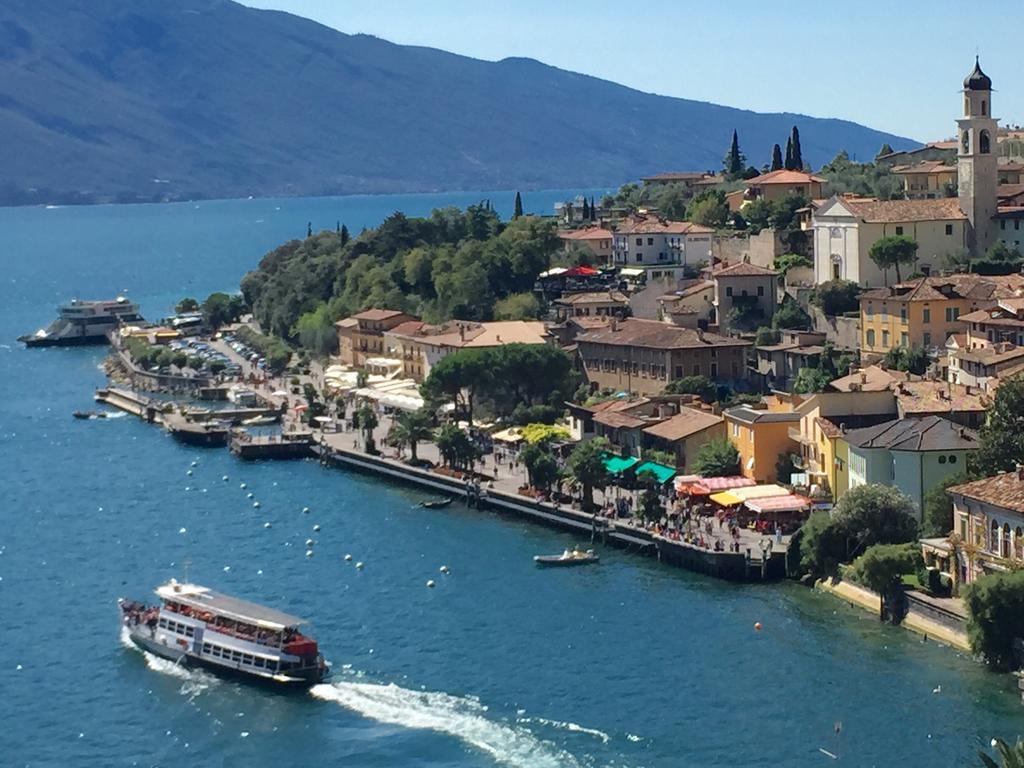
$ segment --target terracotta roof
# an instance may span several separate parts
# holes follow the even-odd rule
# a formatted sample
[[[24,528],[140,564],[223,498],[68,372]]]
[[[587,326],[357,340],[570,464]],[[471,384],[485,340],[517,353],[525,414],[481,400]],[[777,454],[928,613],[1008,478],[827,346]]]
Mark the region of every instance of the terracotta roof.
[[[546,343],[550,335],[541,321],[499,321],[483,323],[464,321],[450,321],[440,325],[430,325],[421,323],[417,326],[404,322],[387,333],[412,339],[433,346],[459,348],[475,348],[492,347],[512,343],[537,344]]]
[[[1024,357],[1024,348],[1008,342],[1002,342],[986,347],[964,350],[956,355],[959,359],[984,365],[996,365]]]
[[[846,376],[835,379],[830,384],[832,389],[842,392],[856,391],[850,385],[859,385],[858,391],[874,392],[888,390],[894,382],[900,380],[899,373],[887,370],[872,364]]]
[[[946,491],[951,494],[956,494],[1024,514],[1024,481],[1017,471],[1011,471],[968,483],[949,487]]]
[[[975,450],[978,446],[978,434],[972,430],[959,426],[948,420],[935,415],[922,418],[907,418],[892,420],[873,426],[847,431],[843,438],[849,445],[861,448],[913,451],[962,450]]]
[[[805,172],[797,170],[791,170],[781,169],[760,175],[746,181],[747,187],[776,184],[786,185],[814,183],[826,183],[826,179],[821,178]]]
[[[746,405],[742,405],[724,410],[723,415],[729,419],[746,423],[796,422],[800,421],[802,415],[794,411],[772,411],[752,408]]]
[[[644,419],[619,411],[606,411],[596,414],[593,418],[594,422],[613,428],[620,428],[633,429],[643,427],[649,424],[649,420]]]
[[[1017,291],[1024,290],[1024,276],[1017,274],[998,276],[988,276],[969,274],[957,274],[946,276],[934,276],[919,278],[885,288],[877,288],[866,291],[860,295],[861,302],[869,300],[918,301],[939,301],[950,298],[963,298],[981,300],[1016,298]]]
[[[777,276],[779,273],[768,268],[745,262],[743,262],[717,270],[713,274],[716,279],[722,277],[768,276]]]
[[[922,221],[963,220],[967,218],[961,209],[957,198],[937,198],[939,199],[881,200],[841,199],[842,204],[854,214],[865,222],[882,223],[897,223]]]
[[[589,330],[602,327],[609,324],[609,317],[605,315],[591,316],[578,316],[570,317],[566,322],[575,325],[579,328]]]
[[[345,328],[358,326],[358,321],[353,317],[347,317],[336,322],[334,327]]]
[[[816,424],[821,432],[828,438],[836,438],[842,434],[840,427],[827,418],[819,416],[814,419],[815,424]]]
[[[893,388],[901,416],[966,412],[985,412],[989,405],[987,398],[975,389],[968,395],[965,386],[939,381],[901,381]]]
[[[580,344],[591,343],[621,346],[635,346],[659,349],[680,349],[714,347],[751,347],[751,342],[724,337],[716,334],[671,325],[660,321],[629,318],[580,335],[577,340]]]
[[[967,343],[967,333],[953,333],[955,334],[950,334],[946,341],[946,347],[952,347],[963,348]],[[962,320],[968,316],[961,316]]]
[[[617,233],[625,236],[639,234],[665,234],[672,235],[695,234],[709,234],[714,233],[715,229],[691,222],[683,221],[670,221],[663,219],[649,218],[630,219],[621,223]]]
[[[930,174],[957,173],[957,167],[953,165],[944,163],[942,160],[925,160],[918,163],[909,165],[894,166],[891,170],[892,173],[905,175],[914,174]]]
[[[613,411],[626,411],[644,406],[651,401],[647,398],[631,399],[614,399],[603,401],[592,406],[583,408],[596,414],[597,413]]]
[[[690,296],[714,289],[714,281],[702,281],[674,293],[668,294],[661,296],[656,299],[661,303],[673,303]]]
[[[565,305],[590,304],[602,304],[611,302],[627,304],[629,300],[627,296],[617,291],[605,291],[601,292],[593,292],[579,293],[564,295],[553,303]]]
[[[1018,316],[1016,312],[1009,309],[1003,309],[1002,306],[1006,300],[1000,300],[1000,306],[989,309],[982,309],[959,316],[960,322],[977,323],[996,326],[1017,327],[1024,325],[1024,318]],[[1022,301],[1018,299],[1014,301]]]
[[[560,239],[565,240],[608,240],[612,239],[614,234],[612,231],[604,229],[600,227],[591,227],[589,228],[565,231],[559,232]]]
[[[398,310],[382,309],[369,309],[351,316],[358,320],[380,321],[406,314]]]
[[[679,413],[657,424],[648,427],[643,430],[645,434],[660,438],[671,442],[679,440],[707,429],[723,422],[723,418],[710,412],[684,407]]]

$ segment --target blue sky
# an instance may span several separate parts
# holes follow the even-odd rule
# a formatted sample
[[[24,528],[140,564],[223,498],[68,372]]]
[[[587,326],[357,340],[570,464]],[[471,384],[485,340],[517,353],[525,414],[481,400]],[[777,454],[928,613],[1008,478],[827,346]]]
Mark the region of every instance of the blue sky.
[[[429,46],[488,60],[522,55],[562,68],[612,80],[640,90],[761,111],[787,111],[848,119],[923,141],[950,136],[961,102],[957,93],[977,51],[998,92],[993,99],[994,114],[1005,124],[1024,123],[1024,83],[1017,79],[1019,32],[1009,6],[987,5],[986,33],[966,31],[972,5],[941,0],[897,0],[834,4],[788,0],[689,1],[653,0],[635,4],[597,0],[573,3],[556,0],[360,0],[242,0],[248,6],[283,10],[308,17],[344,32],[372,34],[397,43]]]

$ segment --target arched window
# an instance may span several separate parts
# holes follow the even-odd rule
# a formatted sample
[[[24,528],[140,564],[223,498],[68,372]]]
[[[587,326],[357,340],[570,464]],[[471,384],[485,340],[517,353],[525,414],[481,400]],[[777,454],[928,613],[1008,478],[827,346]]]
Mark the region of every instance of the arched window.
[[[965,96],[964,101],[964,116],[970,116],[970,102],[969,97]]]
[[[979,152],[982,154],[988,154],[990,151],[990,140],[988,130],[981,130],[979,137]]]
[[[988,551],[998,553],[999,535],[1000,526],[996,520],[992,520],[990,526],[988,547]]]
[[[1005,558],[1009,558],[1011,553],[1010,544],[1010,527],[1007,522],[1003,527],[1003,534],[1000,551],[1000,555]]]
[[[987,101],[983,98],[981,101],[981,115],[983,116],[987,116]]]
[[[1014,554],[1017,559],[1024,559],[1024,530],[1019,526],[1015,529],[1014,536]],[[684,464],[680,466],[686,466]]]
[[[969,153],[970,149],[970,144],[969,131],[965,130],[962,134],[961,139],[962,148],[964,153]]]

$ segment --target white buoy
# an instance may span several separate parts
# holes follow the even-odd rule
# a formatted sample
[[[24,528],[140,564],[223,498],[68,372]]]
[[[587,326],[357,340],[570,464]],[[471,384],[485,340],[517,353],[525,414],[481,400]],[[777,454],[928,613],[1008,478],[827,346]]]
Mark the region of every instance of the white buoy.
[[[251,499],[254,497],[254,493],[250,492],[247,494],[247,498]]]
[[[224,572],[228,572],[231,570],[230,566],[224,566],[223,569]]]
[[[307,547],[311,547],[313,546],[315,542],[312,538],[308,538],[305,543]]]
[[[243,489],[243,490],[247,488],[247,484],[243,482],[243,483],[240,484],[240,488]]]
[[[226,482],[229,480],[229,476],[228,475],[224,475],[223,477],[222,475],[222,480]]]
[[[306,557],[308,558],[312,558],[314,553],[312,549],[308,549],[306,552]]]
[[[434,588],[435,584],[434,580],[427,580],[426,585],[429,588]]]
[[[181,527],[179,530],[180,535],[181,534],[185,534],[187,531],[188,530],[184,527]]]
[[[318,524],[317,524],[313,526],[313,530],[314,532],[318,532],[321,530],[321,526]]]
[[[260,506],[260,502],[258,501],[254,501],[253,503],[253,507],[255,508],[259,508]]]
[[[193,471],[191,469],[186,471],[187,476],[191,476],[193,475]]]
[[[192,467],[196,467],[198,465],[198,461],[192,461],[190,466]]]
[[[443,574],[449,574],[450,572],[449,568],[447,565],[444,565],[440,566],[439,571]]]
[[[186,492],[192,490],[191,486],[186,486],[185,489]]]
[[[346,562],[350,562],[352,560],[352,556],[351,554],[347,554],[343,557]]]
[[[308,507],[303,507],[302,512],[305,514],[309,514],[310,512],[310,508]]]
[[[265,522],[263,527],[266,529],[268,529],[272,527],[270,522],[268,521],[269,522]]]
[[[360,561],[356,563],[355,567],[360,570],[363,569],[364,565],[362,561]]]

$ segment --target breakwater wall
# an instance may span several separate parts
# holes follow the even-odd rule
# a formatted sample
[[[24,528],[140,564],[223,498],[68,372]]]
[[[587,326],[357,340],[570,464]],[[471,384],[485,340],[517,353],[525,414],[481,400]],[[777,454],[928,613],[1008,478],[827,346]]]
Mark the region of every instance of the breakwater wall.
[[[742,553],[713,551],[663,537],[646,530],[563,506],[497,490],[489,490],[484,503],[488,509],[588,537],[592,540],[652,556],[663,562],[692,571],[732,581],[761,581],[784,577],[784,553],[775,553],[762,561],[760,552]],[[317,445],[314,451],[325,464],[372,474],[458,498],[465,497],[465,486],[461,480],[380,457],[343,449]]]

